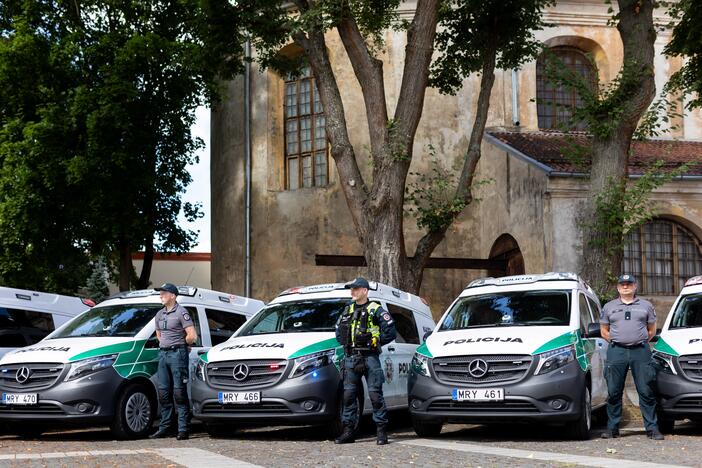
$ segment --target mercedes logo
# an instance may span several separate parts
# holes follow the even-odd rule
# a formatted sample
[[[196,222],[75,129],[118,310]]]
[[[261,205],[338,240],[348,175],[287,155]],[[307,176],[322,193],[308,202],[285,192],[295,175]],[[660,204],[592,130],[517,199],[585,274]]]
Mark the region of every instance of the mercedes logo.
[[[15,375],[15,378],[18,383],[22,384],[26,382],[29,378],[31,374],[31,370],[27,367],[22,367],[17,370],[17,371]]]
[[[238,381],[242,381],[248,377],[249,373],[249,369],[247,365],[243,363],[240,363],[235,366],[233,370],[233,378]]]
[[[471,376],[475,378],[482,378],[487,374],[488,370],[488,365],[486,361],[482,359],[475,359],[469,363],[468,367],[468,371]]]

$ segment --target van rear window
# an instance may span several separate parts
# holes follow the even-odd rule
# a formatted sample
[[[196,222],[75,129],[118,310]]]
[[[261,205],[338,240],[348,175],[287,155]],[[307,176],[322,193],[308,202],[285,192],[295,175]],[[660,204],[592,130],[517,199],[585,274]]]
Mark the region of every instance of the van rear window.
[[[440,330],[458,330],[462,329],[507,326],[565,326],[570,324],[570,304],[571,290],[549,290],[547,291],[521,291],[487,294],[467,297],[459,299],[454,305],[441,323]]]
[[[153,320],[156,314],[163,306],[159,304],[148,304],[144,305],[132,304],[125,304],[112,306],[96,307],[87,311],[73,319],[61,328],[48,337],[52,339],[61,338],[107,336],[132,337],[139,333],[149,321]]]

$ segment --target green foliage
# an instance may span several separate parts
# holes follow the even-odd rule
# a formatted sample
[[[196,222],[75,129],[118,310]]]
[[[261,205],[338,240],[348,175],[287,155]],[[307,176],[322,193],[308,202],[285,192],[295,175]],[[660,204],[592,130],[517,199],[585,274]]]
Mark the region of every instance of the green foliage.
[[[176,220],[181,209],[190,220],[201,216],[198,205],[181,203],[181,195],[191,180],[186,165],[195,162],[194,152],[203,144],[190,134],[195,108],[219,97],[218,79],[231,77],[242,69],[238,10],[227,2],[211,0],[146,1],[112,0],[6,0],[0,9],[0,239],[0,280],[4,284],[65,292],[74,291],[87,280],[90,257],[104,256],[114,262],[119,245],[126,245],[131,253],[155,243],[158,250],[186,251],[194,242],[198,233],[181,229]]]
[[[669,14],[675,21],[671,40],[666,47],[665,53],[671,56],[685,57],[685,63],[681,70],[674,74],[671,80],[671,86],[690,95],[691,99],[688,104],[688,108],[702,107],[702,2],[695,0],[680,0],[670,4]]]
[[[481,71],[486,57],[492,49],[497,52],[497,67],[502,69],[517,68],[536,57],[541,49],[541,43],[535,39],[534,32],[543,29],[546,25],[543,21],[542,9],[555,4],[554,0],[446,0],[442,5],[439,16],[440,26],[436,38],[436,49],[439,55],[432,66],[431,85],[439,89],[442,93],[455,94],[463,85],[463,79],[470,74]]]
[[[426,228],[430,232],[442,230],[449,226],[467,205],[465,198],[457,194],[456,189],[458,182],[456,171],[445,167],[437,155],[434,147],[430,144],[428,148],[429,163],[430,167],[428,173],[409,172],[413,180],[406,186],[406,202],[409,206],[406,211],[416,216],[418,228]],[[493,178],[492,179],[474,180],[472,192],[484,185],[494,182]],[[472,202],[480,202],[479,198],[473,197]]]
[[[106,262],[101,258],[99,258],[91,264],[91,272],[84,289],[87,296],[88,297],[97,303],[101,302],[109,296],[109,287],[108,280],[109,276]]]

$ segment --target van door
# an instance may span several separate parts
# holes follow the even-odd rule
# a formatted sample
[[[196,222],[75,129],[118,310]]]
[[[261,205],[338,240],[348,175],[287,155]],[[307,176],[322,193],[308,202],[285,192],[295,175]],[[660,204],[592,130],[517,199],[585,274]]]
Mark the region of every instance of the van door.
[[[606,360],[606,355],[608,347],[607,341],[600,337],[591,339],[595,342],[595,356],[593,356],[592,385],[592,405],[595,407],[605,404],[607,400],[608,394],[604,372],[604,368]],[[593,318],[593,323],[599,323],[599,319],[601,312],[599,304],[591,298],[587,297],[588,304],[590,308]]]
[[[387,302],[387,309],[393,319],[397,333],[397,339],[384,347],[385,355],[381,356],[381,363],[385,370],[386,380],[390,380],[388,385],[392,390],[392,401],[388,400],[388,406],[401,407],[407,406],[407,394],[408,378],[411,360],[420,341],[413,310]]]
[[[189,311],[197,332],[197,341],[191,346],[191,350],[189,356],[189,370],[190,380],[194,379],[195,373],[195,367],[199,358],[199,351],[210,348],[210,338],[209,331],[206,326],[206,319],[203,312],[199,307],[189,306],[185,308]]]

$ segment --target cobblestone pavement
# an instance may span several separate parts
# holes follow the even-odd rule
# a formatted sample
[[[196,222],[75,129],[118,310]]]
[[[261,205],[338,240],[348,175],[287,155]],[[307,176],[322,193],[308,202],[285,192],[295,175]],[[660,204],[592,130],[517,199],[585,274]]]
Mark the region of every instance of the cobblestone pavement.
[[[196,426],[189,441],[177,441],[173,438],[156,440],[115,441],[106,429],[98,429],[47,433],[37,439],[25,440],[10,435],[0,436],[0,467],[45,467],[102,466],[191,467],[249,466],[283,467],[316,465],[327,467],[374,466],[427,466],[432,467],[575,466],[650,467],[656,465],[702,466],[702,426],[689,423],[677,426],[675,435],[667,436],[666,441],[650,441],[638,423],[622,429],[622,438],[614,440],[603,440],[599,436],[603,429],[596,426],[589,441],[564,441],[562,428],[529,425],[497,426],[446,425],[440,436],[432,439],[420,439],[414,433],[405,414],[391,414],[390,446],[376,447],[372,422],[365,420],[357,444],[339,446],[328,440],[322,429],[311,427],[272,427],[243,429],[226,437],[212,438],[200,426]]]

